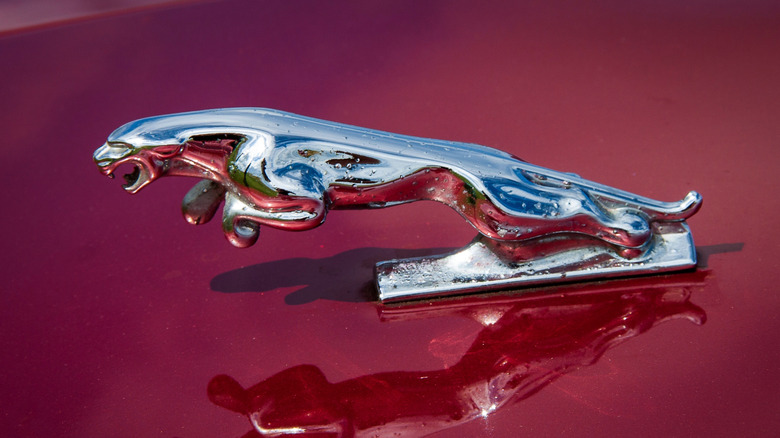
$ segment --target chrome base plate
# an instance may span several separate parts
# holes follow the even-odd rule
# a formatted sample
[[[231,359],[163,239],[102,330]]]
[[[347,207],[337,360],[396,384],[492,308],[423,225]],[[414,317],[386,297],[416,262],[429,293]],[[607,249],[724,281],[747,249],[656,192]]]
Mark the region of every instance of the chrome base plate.
[[[465,247],[452,253],[446,254],[381,262],[376,265],[376,281],[380,301],[387,302],[445,296],[481,291],[610,277],[627,276],[687,269],[696,266],[696,254],[690,230],[684,222],[666,222],[653,225],[653,238],[640,254],[629,258],[623,256],[612,246],[583,245],[550,252],[539,251],[538,255],[528,258],[507,256],[506,249],[498,251],[489,239],[479,236]],[[535,246],[539,243],[523,242],[514,245]],[[545,248],[549,249],[550,245],[546,241]]]

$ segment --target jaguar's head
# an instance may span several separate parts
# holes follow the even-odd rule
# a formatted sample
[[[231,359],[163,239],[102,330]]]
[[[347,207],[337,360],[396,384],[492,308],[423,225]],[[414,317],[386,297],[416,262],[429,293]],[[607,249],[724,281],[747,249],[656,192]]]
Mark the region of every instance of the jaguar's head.
[[[145,149],[142,147],[138,147],[128,143],[113,141],[109,141],[95,151],[93,157],[101,172],[109,177],[113,178],[116,170],[120,165],[128,163],[133,165],[132,171],[123,175],[125,182],[122,187],[131,194],[136,192],[156,179],[160,176],[160,166],[150,157],[148,153],[141,153]]]
[[[229,241],[239,247],[250,246],[256,242],[260,223],[289,230],[309,229],[320,224],[324,218],[325,205],[320,197],[298,197],[267,187],[260,178],[248,172],[251,162],[266,145],[264,132],[247,123],[258,114],[248,109],[224,109],[167,115],[138,120],[124,125],[112,133],[105,144],[94,152],[93,158],[101,173],[110,177],[124,164],[133,168],[124,175],[125,183],[122,188],[131,193],[135,193],[162,176],[187,176],[202,179],[186,195],[182,204],[182,211],[186,220],[194,225],[210,221],[220,204],[224,203],[223,216],[223,230]],[[243,146],[253,147],[254,154],[240,152]]]
[[[135,193],[163,175],[191,176],[213,180],[219,182],[225,177],[224,165],[232,150],[243,140],[242,136],[226,132],[224,127],[209,126],[190,114],[187,118],[179,115],[147,118],[128,123],[115,131],[109,136],[107,142],[94,152],[93,158],[102,173],[112,178],[119,167],[125,164],[132,165],[132,170],[124,175],[123,189],[131,193]]]

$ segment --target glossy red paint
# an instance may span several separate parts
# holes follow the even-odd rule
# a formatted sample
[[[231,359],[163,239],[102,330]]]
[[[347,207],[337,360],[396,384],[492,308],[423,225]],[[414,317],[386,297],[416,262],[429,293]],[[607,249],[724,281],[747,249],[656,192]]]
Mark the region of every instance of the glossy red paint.
[[[609,349],[642,333],[662,321],[683,318],[701,324],[706,318],[703,310],[688,301],[692,290],[703,276],[699,273],[657,280],[653,285],[642,285],[643,281],[615,282],[584,286],[575,294],[549,288],[534,298],[497,294],[475,298],[471,297],[380,308],[382,320],[397,321],[446,317],[462,317],[484,325],[468,348],[452,366],[430,371],[396,371],[365,375],[337,383],[330,383],[320,369],[312,365],[299,365],[284,370],[245,390],[228,375],[215,376],[209,384],[209,397],[215,404],[248,416],[256,431],[267,433],[334,433],[340,436],[396,436],[430,434],[476,420],[483,420],[506,405],[516,404],[531,396],[566,373],[594,363]],[[442,343],[442,339],[433,338],[430,345]]]
[[[344,408],[388,399],[347,396],[350,386],[382,383],[404,395],[414,377],[433,375],[445,383],[423,389],[426,399],[414,399],[422,417],[434,415],[425,400],[453,393],[457,379],[483,383],[496,374],[498,357],[526,365],[509,373],[539,380],[518,390],[493,412],[435,432],[398,415],[412,435],[513,437],[519,435],[588,436],[773,435],[780,426],[780,409],[777,235],[778,200],[773,194],[780,116],[780,11],[774,2],[676,2],[538,3],[401,2],[328,4],[248,1],[207,3],[109,17],[0,37],[0,118],[3,122],[2,177],[3,288],[0,320],[2,361],[0,427],[6,436],[242,436],[252,427],[245,417],[258,407],[230,401],[263,398],[258,388],[285,384],[285,376],[303,369],[322,374],[318,384],[339,419]],[[524,299],[510,292],[400,308],[379,306],[371,286],[373,262],[439,252],[468,243],[475,231],[448,207],[431,202],[374,211],[331,212],[327,223],[304,234],[268,229],[250,250],[229,246],[216,223],[194,228],[181,219],[178,204],[192,181],[162,181],[131,197],[94,170],[91,154],[119,124],[149,115],[232,106],[262,106],[392,132],[485,144],[540,164],[657,199],[672,200],[695,188],[707,202],[690,223],[701,257],[697,272],[540,288]],[[368,424],[400,406],[383,406],[357,413]],[[703,326],[675,320],[649,328],[668,315],[696,320],[707,314]],[[277,417],[281,423],[302,412],[303,403]],[[214,390],[222,375],[239,383]],[[625,342],[608,341],[611,329]],[[462,419],[476,412],[464,407]]]

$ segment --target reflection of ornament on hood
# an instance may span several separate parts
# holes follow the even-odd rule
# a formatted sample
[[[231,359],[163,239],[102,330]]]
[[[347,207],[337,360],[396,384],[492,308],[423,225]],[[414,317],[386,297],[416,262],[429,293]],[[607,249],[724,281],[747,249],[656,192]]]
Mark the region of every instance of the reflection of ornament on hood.
[[[438,201],[454,209],[480,233],[471,244],[451,254],[378,263],[376,273],[380,300],[389,301],[526,285],[684,269],[695,266],[695,252],[690,232],[684,221],[699,209],[702,198],[694,191],[678,202],[661,202],[588,181],[575,174],[559,172],[529,164],[509,154],[479,145],[398,135],[324,121],[268,109],[241,108],[212,110],[153,117],[128,123],[110,135],[107,142],[93,154],[100,171],[110,177],[121,164],[131,164],[134,170],[126,175],[124,188],[133,194],[163,175],[195,176],[202,179],[185,197],[182,209],[186,220],[196,225],[209,221],[224,201],[222,227],[229,241],[240,248],[255,244],[261,224],[285,230],[308,230],[321,224],[330,209],[379,208],[421,200]]]
[[[590,291],[566,296],[537,296],[533,298],[497,295],[471,300],[442,300],[433,305],[405,306],[381,310],[383,320],[397,321],[458,314],[477,319],[484,326],[466,351],[454,364],[439,370],[414,372],[406,371],[386,372],[361,376],[331,384],[319,368],[313,365],[301,365],[288,368],[246,389],[228,375],[215,376],[208,385],[208,396],[213,403],[247,416],[256,432],[266,436],[321,432],[346,437],[371,437],[418,436],[430,434],[487,416],[505,406],[528,398],[565,373],[596,362],[607,350],[648,330],[662,321],[683,318],[701,325],[706,318],[703,310],[689,301],[691,290],[695,283],[688,283],[671,283],[672,278],[661,279],[661,285],[613,287],[614,283],[591,287]]]

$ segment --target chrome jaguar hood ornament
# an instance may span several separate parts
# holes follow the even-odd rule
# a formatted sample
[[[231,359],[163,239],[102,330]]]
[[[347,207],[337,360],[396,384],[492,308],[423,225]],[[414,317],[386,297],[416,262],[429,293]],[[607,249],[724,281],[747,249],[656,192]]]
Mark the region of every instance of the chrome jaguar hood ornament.
[[[118,128],[94,154],[94,160],[103,174],[111,177],[118,166],[131,162],[135,171],[125,176],[125,190],[133,194],[161,176],[190,176],[203,179],[185,196],[182,208],[186,220],[196,225],[210,220],[224,200],[222,227],[229,241],[240,248],[255,244],[261,225],[300,232],[321,225],[330,209],[379,208],[421,200],[439,201],[453,208],[480,233],[470,245],[450,254],[378,263],[375,277],[382,302],[535,284],[686,269],[696,265],[695,247],[685,220],[698,210],[703,199],[694,191],[678,202],[660,202],[583,179],[575,174],[559,172],[533,165],[504,152],[478,145],[406,136],[324,121],[269,109],[237,108],[201,111],[140,119]]]

